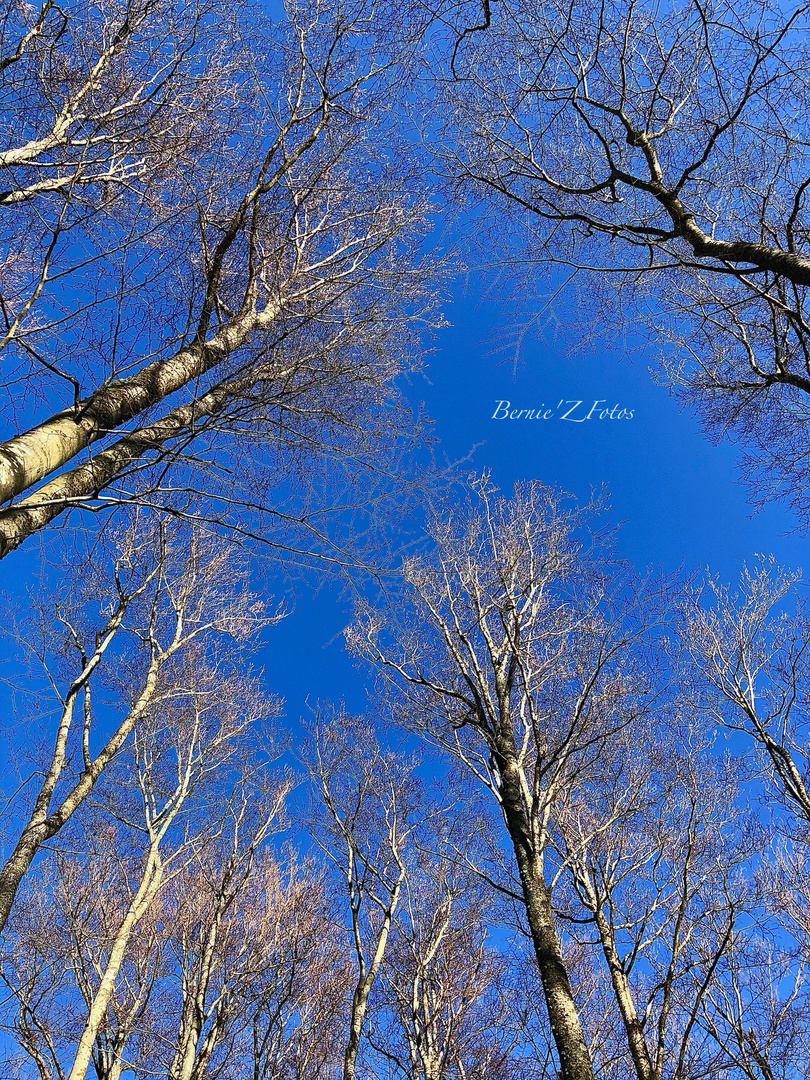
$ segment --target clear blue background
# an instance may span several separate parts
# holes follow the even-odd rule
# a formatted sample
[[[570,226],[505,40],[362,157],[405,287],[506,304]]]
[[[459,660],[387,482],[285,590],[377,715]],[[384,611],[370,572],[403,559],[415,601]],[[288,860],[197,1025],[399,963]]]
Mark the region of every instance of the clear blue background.
[[[523,363],[515,369],[511,358],[497,349],[502,318],[496,306],[461,298],[447,310],[452,325],[440,333],[424,377],[415,377],[407,390],[415,404],[424,400],[439,442],[438,452],[453,461],[463,457],[478,443],[471,461],[477,472],[487,467],[498,486],[507,493],[518,479],[534,479],[563,488],[584,502],[604,484],[609,494],[609,519],[619,524],[618,551],[640,569],[653,564],[668,570],[708,568],[726,581],[736,581],[743,563],[757,553],[775,555],[786,567],[801,567],[808,541],[795,531],[795,520],[777,503],[754,515],[739,481],[737,448],[727,443],[714,447],[700,432],[695,418],[649,376],[650,355],[640,349],[634,356],[605,353],[572,360],[560,349],[529,340],[524,344]],[[344,652],[340,632],[350,619],[350,607],[333,592],[325,589],[316,596],[300,594],[295,612],[270,632],[262,656],[271,688],[286,697],[288,719],[293,722],[319,699],[344,700],[351,710],[364,710],[363,680]],[[560,399],[604,400],[634,410],[633,420],[593,420],[582,423],[558,420],[492,420],[497,402],[505,398],[516,408],[556,407]]]

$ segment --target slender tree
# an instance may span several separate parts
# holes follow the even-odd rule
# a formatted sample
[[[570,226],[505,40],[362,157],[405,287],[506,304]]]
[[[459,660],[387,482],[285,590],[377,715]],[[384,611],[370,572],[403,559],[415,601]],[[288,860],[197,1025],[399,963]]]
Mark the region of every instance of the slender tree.
[[[406,895],[397,912],[395,936],[381,972],[382,991],[371,1017],[369,1039],[373,1047],[408,1080],[441,1080],[499,1078],[521,1075],[520,1054],[513,1053],[521,1037],[508,953],[504,954],[488,940],[497,921],[496,899],[486,883],[468,863],[457,860],[458,843],[470,846],[463,835],[469,827],[468,809],[460,798],[452,809],[432,820],[419,835],[420,860],[409,869],[405,884]]]
[[[565,1080],[589,1080],[595,1073],[562,949],[560,931],[552,900],[556,875],[548,857],[558,802],[593,769],[612,736],[626,726],[635,708],[643,708],[634,698],[632,662],[626,646],[646,628],[637,608],[620,617],[605,602],[606,578],[590,569],[576,535],[584,520],[555,494],[537,484],[518,489],[511,503],[496,497],[485,479],[473,487],[474,504],[451,521],[438,515],[432,524],[435,557],[410,562],[403,573],[411,592],[388,624],[378,613],[367,611],[350,634],[350,643],[394,682],[406,704],[398,706],[400,715],[464,763],[492,793],[500,807],[511,844],[560,1068]]]
[[[228,547],[217,547],[208,537],[176,536],[141,515],[116,539],[113,565],[107,573],[103,560],[54,604],[46,606],[32,622],[28,612],[16,635],[18,646],[30,655],[33,682],[23,684],[21,697],[32,697],[41,711],[40,691],[52,698],[56,707],[50,736],[43,729],[32,750],[21,743],[21,760],[31,765],[27,775],[20,766],[8,782],[15,785],[4,811],[13,839],[0,871],[0,928],[5,924],[21,881],[43,844],[54,838],[88,798],[104,774],[150,715],[184,692],[191,694],[206,665],[211,664],[226,677],[247,637],[274,620],[246,587],[248,568]],[[236,649],[229,659],[222,644],[229,639]]]
[[[313,802],[310,826],[314,837],[337,872],[344,904],[348,907],[348,927],[356,968],[356,980],[351,999],[343,1066],[343,1080],[354,1080],[371,994],[385,959],[413,852],[414,830],[427,811],[414,772],[417,763],[380,746],[369,722],[340,713],[326,719],[318,715],[304,759],[312,780]]]
[[[744,568],[736,591],[711,577],[693,595],[682,626],[682,646],[700,675],[697,699],[712,721],[743,741],[746,766],[744,773],[763,809],[762,822],[770,848],[758,875],[762,896],[762,933],[748,935],[748,949],[739,948],[732,958],[728,979],[715,989],[706,1020],[708,1029],[746,1077],[767,1078],[789,1074],[796,1061],[806,1058],[809,1003],[805,983],[810,941],[806,916],[808,891],[808,842],[810,838],[810,809],[807,745],[807,669],[810,644],[810,626],[803,597],[798,590],[799,574],[786,572],[771,559],[762,559],[752,568]]]

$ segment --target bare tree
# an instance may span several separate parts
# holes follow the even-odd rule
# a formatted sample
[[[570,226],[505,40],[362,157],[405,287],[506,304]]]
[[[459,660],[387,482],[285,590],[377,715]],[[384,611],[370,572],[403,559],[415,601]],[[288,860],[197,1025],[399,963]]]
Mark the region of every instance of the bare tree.
[[[745,478],[757,502],[780,494],[807,524],[809,458],[805,441],[810,373],[806,297],[810,276],[807,209],[808,174],[807,109],[809,78],[806,5],[774,6],[767,1],[590,4],[505,0],[456,6],[437,61],[436,95],[445,105],[442,134],[427,133],[443,170],[461,201],[482,200],[481,241],[489,262],[494,247],[500,282],[508,275],[519,292],[531,294],[542,276],[546,299],[529,306],[519,333],[546,322],[552,298],[568,283],[568,302],[580,309],[578,318],[557,316],[557,327],[581,325],[587,309],[601,329],[645,329],[662,353],[664,378],[698,408],[714,435],[732,433],[750,446]]]
[[[178,880],[171,898],[174,909],[171,931],[172,949],[178,960],[180,1011],[175,1050],[168,1072],[172,1080],[188,1080],[205,1075],[214,1054],[227,1039],[236,1019],[241,1018],[255,992],[254,985],[268,961],[267,951],[274,943],[276,928],[286,897],[280,868],[269,855],[265,842],[272,831],[279,829],[278,817],[293,780],[287,775],[282,783],[266,784],[264,791],[240,785],[229,800],[226,828],[214,844],[206,847]],[[302,873],[301,888],[311,881]],[[268,912],[275,900],[279,910]],[[288,888],[294,892],[294,878]]]
[[[711,578],[694,595],[683,622],[682,645],[702,679],[698,701],[716,724],[731,730],[743,742],[748,763],[747,776],[764,808],[762,827],[767,831],[770,851],[758,874],[764,912],[761,933],[751,936],[748,950],[737,950],[726,984],[717,988],[706,1023],[719,1043],[730,1052],[744,1075],[758,1079],[789,1074],[794,1062],[804,1056],[808,1029],[808,1004],[805,983],[810,946],[807,918],[809,829],[807,672],[810,631],[804,600],[797,592],[799,575],[785,572],[770,558],[752,569],[744,568],[737,592]]]
[[[428,281],[417,250],[427,208],[405,147],[397,145],[387,113],[391,55],[406,42],[378,7],[303,5],[275,28],[242,10],[137,2],[103,12],[80,1],[65,10],[47,2],[36,17],[23,10],[4,24],[5,94],[12,116],[32,115],[29,129],[11,119],[0,161],[10,178],[5,210],[11,252],[2,289],[6,314],[7,396],[12,423],[0,457],[0,554],[5,554],[71,507],[112,505],[134,499],[219,521],[235,506],[278,510],[281,524],[292,518],[281,494],[268,501],[267,486],[317,447],[328,457],[350,460],[349,444],[364,461],[357,476],[376,473],[370,451],[375,437],[395,439],[406,421],[389,388],[410,361],[410,324],[422,324],[436,281]],[[200,492],[218,502],[194,504]],[[309,514],[310,532],[324,539]]]
[[[322,868],[307,863],[298,868],[293,866],[284,877],[277,875],[279,891],[270,893],[274,903],[265,906],[263,916],[273,927],[248,1007],[242,1014],[247,1019],[242,1044],[242,1059],[258,1080],[291,1080],[311,1076],[331,1080],[341,1074],[344,1044],[346,995],[353,978],[352,964],[346,956],[344,936],[331,899]],[[234,1076],[244,1075],[236,1065]]]
[[[437,514],[430,529],[433,552],[404,566],[405,589],[389,611],[363,610],[348,639],[380,672],[384,694],[399,719],[457,758],[493,794],[506,824],[514,870],[479,871],[522,908],[521,923],[532,941],[553,1041],[563,1077],[636,1075],[641,1080],[709,1074],[729,1064],[703,1022],[714,996],[726,992],[731,954],[746,949],[768,922],[750,877],[762,844],[735,797],[739,766],[718,761],[713,750],[714,728],[687,673],[674,668],[665,648],[679,587],[664,578],[634,579],[588,536],[587,517],[541,485],[518,486],[512,500],[498,498],[485,480],[475,483],[464,515]]]
[[[381,747],[369,722],[339,712],[327,719],[317,716],[310,744],[302,756],[311,776],[314,799],[310,825],[315,840],[337,870],[343,902],[348,906],[349,927],[357,973],[351,1002],[343,1068],[343,1080],[353,1080],[372,989],[382,967],[413,853],[414,831],[427,811],[415,776],[416,760],[405,757],[401,750],[392,751]]]
[[[800,575],[786,573],[772,559],[761,561],[753,571],[744,567],[738,592],[710,578],[688,609],[682,641],[704,680],[703,704],[717,723],[746,734],[759,752],[771,799],[787,813],[782,825],[806,842],[810,820],[810,793],[807,789],[809,765],[806,747],[808,726],[806,681],[810,654],[810,627],[804,605],[794,592]]]
[[[170,906],[164,902],[140,942],[136,932],[152,910],[167,882],[190,871],[225,834],[237,832],[254,766],[248,752],[256,730],[273,706],[260,689],[235,672],[228,677],[198,654],[190,667],[177,667],[171,693],[153,705],[135,728],[127,754],[119,756],[98,795],[101,805],[85,829],[72,830],[74,853],[57,858],[57,873],[33,883],[35,894],[49,896],[67,943],[61,957],[72,971],[84,1008],[73,1007],[80,1020],[71,1041],[74,1025],[53,1032],[33,1003],[49,970],[44,966],[12,989],[36,1034],[23,1043],[30,1052],[41,1052],[43,1039],[53,1058],[57,1038],[68,1039],[73,1065],[64,1074],[82,1080],[93,1060],[98,1074],[116,1080],[125,1064],[124,1050],[150,1003],[171,936]],[[255,848],[267,833],[290,783],[283,781],[246,846]],[[181,1016],[177,1060],[183,1076],[190,1075],[187,1046],[195,1030],[184,1007]],[[189,990],[194,1001],[205,1003],[211,976],[209,961]],[[240,876],[226,855],[219,873]],[[213,951],[216,935],[209,932],[204,943]],[[51,971],[61,956],[49,957]],[[25,974],[28,964],[24,955],[20,961]]]
[[[195,850],[179,872],[169,864],[160,889],[131,936],[93,1048],[93,1065],[100,1080],[116,1080],[123,1073],[193,1078],[254,1076],[268,1080],[331,1075],[341,1050],[346,991],[351,975],[320,867],[277,857],[271,838],[259,839],[267,829],[267,812],[273,810],[289,784],[289,777],[260,778],[252,767],[233,788],[220,782],[205,808],[194,807]],[[72,852],[40,867],[25,883],[11,922],[3,959],[3,976],[15,1007],[4,1006],[4,1027],[42,1076],[65,1075],[64,1062],[71,1059],[108,962],[110,943],[118,940],[130,903],[128,874],[138,875],[138,855],[121,828],[99,813],[89,829],[72,831]],[[253,806],[245,807],[246,788],[251,789]]]
[[[489,940],[498,917],[490,888],[476,871],[458,859],[457,848],[470,824],[468,809],[460,798],[454,807],[427,825],[418,838],[421,859],[409,869],[405,884],[406,894],[396,916],[396,932],[382,969],[382,993],[371,1015],[369,1039],[373,1047],[407,1080],[480,1080],[521,1075],[513,1053],[521,1038],[515,989],[509,979],[510,963]]]
[[[388,622],[377,612],[365,612],[349,636],[350,643],[392,681],[403,700],[398,715],[463,762],[497,799],[510,840],[562,1075],[568,1080],[593,1077],[593,1067],[562,950],[551,897],[558,874],[548,859],[559,802],[590,775],[610,741],[644,706],[637,671],[642,655],[627,648],[646,631],[651,599],[625,597],[624,610],[611,609],[610,590],[617,588],[582,550],[578,532],[586,520],[557,494],[536,484],[517,489],[511,503],[496,497],[486,479],[473,486],[472,505],[452,520],[437,514],[431,529],[435,555],[408,563],[403,572],[410,591]]]
[[[132,870],[131,855],[111,821],[98,814],[90,819],[91,829],[71,828],[73,844],[82,847],[82,854],[58,854],[46,864],[40,864],[25,880],[5,935],[2,973],[13,1007],[7,1002],[3,1025],[35,1067],[41,1080],[55,1076],[63,1080],[93,1001],[111,944],[122,927],[130,901],[128,871]],[[160,974],[164,944],[161,904],[157,898],[138,922],[137,947],[128,948],[92,1049],[96,1075],[104,1080],[117,1080],[127,1059],[125,1053],[137,1030],[148,1024],[155,983]]]
[[[701,1023],[719,1049],[718,1061],[727,1062],[727,1071],[746,1080],[772,1080],[799,1077],[808,1052],[808,1006],[805,987],[807,965],[806,956],[780,940],[781,932],[763,934],[758,926],[753,933],[741,935],[739,946],[730,952],[726,972],[710,991]]]
[[[42,694],[56,698],[57,710],[50,742],[37,715],[36,755],[29,773],[17,777],[4,811],[14,840],[0,872],[0,928],[8,918],[19,884],[43,844],[54,838],[80,807],[145,719],[177,698],[183,686],[190,695],[208,665],[219,666],[224,679],[237,657],[225,658],[221,642],[229,640],[239,649],[239,642],[274,620],[246,587],[247,564],[234,560],[234,553],[201,536],[178,538],[140,516],[117,540],[118,549],[108,574],[103,560],[55,604],[44,609],[32,626],[29,618],[16,636],[18,645],[29,653],[35,681],[23,687],[43,712]],[[20,758],[31,761],[31,750],[23,742]]]
[[[6,211],[36,201],[47,215],[47,196],[58,192],[67,211],[61,228],[69,229],[130,191],[142,191],[157,172],[165,170],[181,156],[200,149],[200,139],[212,122],[212,110],[223,106],[228,87],[227,49],[217,45],[213,7],[193,3],[181,11],[165,3],[136,2],[110,6],[104,19],[87,4],[58,5],[48,0],[39,7],[12,6],[3,22],[0,66],[3,72],[4,148],[0,161],[9,189],[0,195],[0,203]],[[23,129],[13,123],[24,109],[28,123]],[[208,64],[198,65],[203,49],[209,52]],[[43,285],[49,275],[40,273]]]
[[[570,936],[585,949],[597,947],[610,983],[601,992],[609,1004],[607,1014],[620,1015],[624,1039],[613,1037],[609,1054],[601,1045],[599,1057],[646,1080],[713,1072],[727,1063],[715,1042],[706,1040],[702,1022],[710,995],[725,983],[730,954],[743,952],[746,933],[762,913],[749,862],[762,847],[738,801],[739,780],[737,763],[718,761],[713,754],[713,734],[683,699],[627,728],[602,757],[601,767],[584,786],[569,790],[558,813],[561,864],[566,868],[569,883],[566,897],[557,900]]]
[[[133,776],[118,782],[107,797],[109,811],[135,832],[138,869],[133,878],[120,924],[109,942],[69,1075],[69,1080],[84,1080],[114,990],[114,986],[137,925],[150,908],[168,875],[176,874],[193,861],[196,851],[220,831],[222,814],[204,815],[204,789],[223,780],[252,730],[266,717],[267,700],[238,675],[224,680],[216,669],[206,671],[204,658],[198,654],[188,668],[182,670],[173,694],[151,710],[133,732]],[[185,1040],[181,1040],[179,1065],[187,1059]],[[231,807],[228,799],[223,813],[227,821]]]

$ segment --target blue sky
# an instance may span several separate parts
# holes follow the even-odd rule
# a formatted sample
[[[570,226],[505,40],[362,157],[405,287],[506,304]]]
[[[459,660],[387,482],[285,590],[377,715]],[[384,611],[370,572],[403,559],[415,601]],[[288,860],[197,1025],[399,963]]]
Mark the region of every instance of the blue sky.
[[[794,519],[777,504],[753,515],[739,481],[736,448],[728,444],[713,447],[700,433],[695,419],[649,377],[650,355],[606,353],[570,360],[561,349],[528,340],[518,369],[494,347],[504,321],[496,305],[459,298],[446,309],[451,325],[439,333],[424,376],[415,376],[407,389],[415,405],[423,401],[434,425],[438,454],[455,461],[471,452],[475,470],[490,469],[495,482],[506,492],[520,479],[534,479],[563,488],[583,501],[604,484],[609,492],[609,519],[619,523],[618,552],[640,568],[653,564],[668,570],[709,568],[727,581],[735,580],[744,561],[756,553],[773,554],[787,567],[802,567],[808,540],[794,531]],[[365,706],[364,681],[343,649],[341,632],[351,617],[349,602],[325,586],[315,595],[300,588],[294,612],[268,633],[259,657],[271,689],[287,700],[287,718],[294,725],[310,703],[344,700],[350,709],[361,712]],[[39,547],[33,539],[7,561],[4,589],[13,593],[35,583]],[[574,422],[560,419],[559,402],[584,402],[572,416],[580,418],[596,399],[633,411],[633,419]],[[498,402],[509,400],[511,409],[550,407],[558,415],[548,420],[492,420]]]
[[[415,377],[408,390],[415,404],[423,400],[435,426],[439,452],[456,461],[477,445],[472,459],[475,470],[490,469],[497,485],[506,493],[517,480],[534,479],[561,487],[586,502],[593,488],[608,488],[611,521],[622,523],[618,533],[619,553],[640,568],[656,564],[667,570],[708,568],[726,580],[736,580],[743,562],[758,553],[775,555],[787,567],[801,567],[808,541],[793,530],[796,523],[777,503],[754,515],[739,481],[736,447],[726,444],[712,446],[699,431],[697,422],[649,374],[650,355],[606,353],[570,360],[561,349],[528,340],[519,368],[495,348],[503,321],[497,306],[460,298],[446,310],[451,325],[439,334],[424,377]],[[350,618],[349,606],[326,588],[316,596],[300,594],[295,612],[270,632],[261,656],[271,687],[287,699],[287,716],[293,722],[317,699],[345,700],[350,710],[364,709],[364,684],[343,649],[340,632]],[[509,400],[513,409],[553,408],[556,417],[545,420],[491,419],[499,401]],[[597,399],[633,412],[633,418],[578,421]],[[559,401],[583,403],[567,422],[560,418]]]

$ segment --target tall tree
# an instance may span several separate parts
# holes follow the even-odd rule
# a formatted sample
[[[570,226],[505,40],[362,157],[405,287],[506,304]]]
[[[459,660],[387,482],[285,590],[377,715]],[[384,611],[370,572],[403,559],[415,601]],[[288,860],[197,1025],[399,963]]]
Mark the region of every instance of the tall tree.
[[[497,496],[485,479],[474,484],[464,514],[437,513],[430,528],[432,551],[405,564],[403,590],[387,611],[366,609],[348,635],[352,646],[377,668],[394,715],[457,759],[491,792],[502,814],[515,869],[489,879],[523,908],[521,920],[532,942],[560,1072],[568,1080],[598,1076],[619,1065],[642,1080],[691,1075],[692,1069],[718,1067],[718,1047],[706,1051],[701,1016],[739,938],[741,913],[757,907],[737,873],[757,849],[746,837],[729,772],[713,760],[711,730],[686,691],[673,699],[672,684],[679,685],[661,642],[677,593],[666,578],[635,579],[587,534],[588,517],[539,484],[518,486],[511,501]]]
[[[399,706],[400,714],[470,768],[497,800],[509,836],[562,1076],[567,1080],[592,1080],[593,1064],[562,950],[560,932],[553,906],[554,873],[547,860],[558,801],[596,765],[607,741],[628,723],[633,675],[626,647],[640,629],[632,625],[637,612],[618,620],[604,603],[605,582],[599,572],[591,572],[575,535],[584,518],[548,489],[533,484],[517,491],[512,502],[497,498],[485,478],[474,487],[471,504],[452,520],[438,514],[431,525],[436,555],[408,563],[403,574],[411,591],[388,624],[377,612],[367,612],[350,634],[351,644],[390,677],[408,704]]]
[[[382,989],[371,1018],[369,1042],[404,1080],[499,1080],[524,1075],[521,1065],[524,1052],[519,1016],[521,1003],[512,980],[509,948],[500,948],[490,939],[497,934],[497,899],[473,865],[470,838],[470,808],[462,793],[446,811],[430,820],[417,838],[420,860],[409,868],[405,883],[405,896],[397,912],[394,938],[381,973]],[[466,848],[466,859],[459,859],[459,847]]]
[[[316,841],[336,870],[342,902],[347,911],[356,975],[350,1006],[342,1072],[343,1080],[354,1080],[372,992],[383,965],[413,855],[414,831],[427,812],[415,774],[416,761],[381,747],[369,722],[337,712],[327,719],[318,716],[303,757],[311,778],[313,798],[309,824]]]
[[[749,941],[749,949],[735,956],[727,982],[715,990],[707,1017],[709,1030],[745,1075],[757,1079],[790,1074],[797,1061],[806,1059],[810,1008],[805,982],[810,946],[810,926],[806,917],[810,883],[810,763],[808,759],[808,661],[810,657],[810,625],[805,600],[799,591],[799,574],[787,572],[770,559],[761,559],[755,567],[744,568],[736,591],[711,577],[693,595],[682,625],[683,650],[699,674],[695,697],[715,725],[729,730],[742,744],[747,777],[762,808],[761,826],[767,835],[769,850],[757,877],[762,891],[763,933]]]

